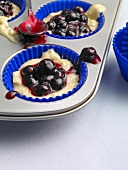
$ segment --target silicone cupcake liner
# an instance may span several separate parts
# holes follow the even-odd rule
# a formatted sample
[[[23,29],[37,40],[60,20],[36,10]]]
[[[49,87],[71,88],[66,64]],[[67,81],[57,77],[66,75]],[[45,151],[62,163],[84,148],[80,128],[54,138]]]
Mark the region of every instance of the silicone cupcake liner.
[[[77,61],[78,61],[79,55],[75,52],[67,48],[61,46],[53,45],[39,45],[41,46],[37,46],[29,48],[18,53],[12,58],[11,58],[5,66],[3,70],[2,77],[3,82],[7,90],[11,91],[15,90],[13,88],[12,75],[14,71],[17,71],[22,64],[27,61],[34,58],[40,58],[43,52],[47,51],[49,49],[54,49],[54,51],[58,53],[61,57],[67,59],[71,61],[73,65],[76,65]],[[79,73],[80,71],[79,77],[80,79],[78,85],[66,94],[64,94],[61,96],[57,96],[54,98],[51,97],[46,99],[47,98],[43,98],[41,99],[37,98],[27,97],[18,93],[17,92],[17,97],[18,97],[25,100],[36,102],[51,102],[63,99],[72,95],[79,90],[86,80],[87,76],[87,67],[85,62],[82,62],[80,66],[80,68]]]
[[[24,11],[26,7],[26,1],[24,0],[11,0],[11,2],[18,6],[20,8],[20,12],[16,15],[7,21],[10,22],[14,20],[20,16]],[[7,0],[3,0],[5,1]]]
[[[127,26],[117,32],[114,36],[113,41],[113,47],[117,60],[121,73],[125,80],[128,81],[128,25],[125,25]]]
[[[57,1],[50,2],[46,4],[45,4],[38,9],[35,14],[35,17],[39,19],[39,20],[43,20],[46,17],[51,13],[53,12],[57,12],[59,11],[67,8],[71,10],[75,7],[78,6],[80,6],[84,8],[84,11],[87,11],[91,5],[91,4],[88,3],[83,1],[75,0],[60,0],[62,1],[57,0]],[[104,17],[102,13],[101,13],[99,18],[98,19],[98,28],[94,31],[90,33],[87,36],[86,34],[82,36],[72,36],[74,37],[68,36],[61,36],[52,34],[46,33],[47,35],[55,38],[64,39],[78,39],[87,37],[92,35],[99,31],[102,27],[104,23]]]

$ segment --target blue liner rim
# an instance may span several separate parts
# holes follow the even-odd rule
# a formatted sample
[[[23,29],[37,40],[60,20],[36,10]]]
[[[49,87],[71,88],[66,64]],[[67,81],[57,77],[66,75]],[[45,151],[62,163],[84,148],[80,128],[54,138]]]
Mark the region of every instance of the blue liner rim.
[[[57,1],[50,2],[41,6],[40,7],[36,12],[34,16],[40,20],[42,20],[51,13],[51,12],[55,12],[59,11],[63,9],[68,8],[71,10],[72,10],[73,6],[72,7],[72,2],[74,6],[80,6],[84,7],[85,11],[89,8],[92,4],[87,3],[87,2],[75,0],[72,1],[68,0],[60,0],[62,1],[57,0]],[[88,37],[96,33],[103,27],[105,19],[103,14],[101,13],[100,12],[100,17],[98,19],[98,28],[94,31],[86,35],[86,34],[82,36],[72,36],[74,37],[68,36],[62,36],[51,34],[47,32],[48,33],[44,33],[48,36],[50,36],[54,38],[65,39],[79,39],[83,38]],[[46,10],[50,11],[49,12],[48,14],[47,12],[47,15],[46,14]],[[43,15],[41,12],[42,10],[44,13]],[[68,3],[69,1],[69,4],[64,4],[67,3]],[[63,8],[61,9],[60,8],[63,6]],[[68,5],[68,7],[65,6]],[[46,16],[44,16],[45,14]]]
[[[72,50],[65,47],[60,46],[56,45],[40,45],[38,46],[34,46],[22,51],[17,54],[11,59],[8,62],[5,66],[3,70],[2,77],[3,84],[4,84],[7,90],[12,91],[13,91],[12,74],[13,72],[18,70],[18,69],[23,63],[33,58],[40,58],[43,52],[48,50],[49,49],[54,49],[62,58],[63,54],[65,57],[63,58],[66,58],[70,60],[73,64],[74,65],[76,64],[79,57],[79,55],[75,52]],[[78,85],[66,94],[64,94],[61,96],[56,96],[55,98],[51,97],[46,99],[46,98],[39,99],[39,98],[26,97],[25,95],[21,95],[20,93],[17,93],[17,97],[18,97],[25,100],[35,102],[51,102],[59,100],[66,98],[70,96],[79,90],[82,86],[86,80],[87,76],[87,66],[85,62],[82,62],[80,68],[80,76],[79,74],[80,80],[78,84]],[[32,53],[32,57],[31,55],[27,55]],[[70,56],[74,56],[72,57],[70,59]],[[25,56],[26,53],[26,58]],[[31,56],[31,58],[29,57]],[[13,67],[12,65],[13,63]]]
[[[7,21],[10,22],[16,19],[25,11],[26,5],[26,1],[24,0],[11,0],[11,2],[15,4],[19,7],[20,7],[20,12],[16,15]],[[3,0],[5,1],[7,0]]]

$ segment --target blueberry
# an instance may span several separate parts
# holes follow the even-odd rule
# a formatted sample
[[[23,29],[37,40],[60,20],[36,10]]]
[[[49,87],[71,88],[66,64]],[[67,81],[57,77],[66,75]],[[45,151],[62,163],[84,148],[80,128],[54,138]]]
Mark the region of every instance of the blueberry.
[[[80,20],[80,15],[77,11],[76,13],[76,19],[79,20]]]
[[[81,14],[82,13],[84,13],[84,9],[82,7],[78,6],[77,5],[74,9],[73,7],[73,10],[71,10],[77,12]]]
[[[46,75],[40,75],[42,76],[38,77],[38,80],[40,84],[42,84],[46,81],[47,77]]]
[[[77,27],[74,25],[69,25],[66,33],[66,36],[76,36],[77,34]]]
[[[39,71],[39,67],[37,66],[36,68],[35,66],[33,72],[33,76],[37,81],[40,76]]]
[[[65,85],[65,83],[63,79],[61,78],[57,78],[59,79],[53,79],[51,80],[51,84],[50,84],[53,90],[61,90]]]
[[[6,1],[0,1],[0,5],[3,6],[5,5]]]
[[[76,30],[76,26],[80,26],[81,24],[81,22],[77,20],[75,21],[70,21],[68,27],[74,27]]]
[[[70,11],[69,9],[64,9],[61,14],[62,16],[66,16]]]
[[[82,50],[79,58],[76,65],[75,64],[75,68],[74,68],[77,72],[79,75],[80,65],[82,61],[86,62],[93,63],[95,58],[96,58],[97,56],[100,63],[100,59],[98,55],[97,54],[96,50],[92,47],[86,47],[88,48],[83,48]]]
[[[46,82],[42,83],[44,84],[38,84],[33,87],[34,94],[37,96],[43,96],[49,94],[51,91],[51,89],[48,83]]]
[[[69,24],[68,26],[68,30],[73,30],[75,33],[75,31],[77,27],[77,25],[73,24]]]
[[[80,26],[86,26],[88,25],[84,22],[80,22]]]
[[[1,12],[0,13],[0,15],[7,16],[12,16],[13,14],[13,10],[12,12],[13,7],[11,3],[7,1],[3,2],[4,1],[0,2],[0,11],[3,11]],[[3,13],[2,14],[2,12],[3,12]]]
[[[9,15],[9,11],[8,8],[5,8],[4,11],[5,16]]]
[[[59,24],[56,26],[59,28],[66,29],[67,26],[67,22],[66,22],[62,20],[60,20]]]
[[[39,82],[32,77],[24,77],[23,80],[24,83],[23,84],[28,87],[30,87],[35,85]]]
[[[82,51],[80,56],[81,56],[82,61],[88,62],[91,63],[97,54],[95,49],[92,47],[87,47],[89,48],[84,48]]]
[[[69,13],[68,14],[65,18],[65,19],[67,22],[72,21],[78,20],[77,19],[77,13],[76,13],[72,11]]]
[[[12,5],[10,2],[6,1],[5,4],[5,5],[9,6]]]
[[[55,17],[51,19],[57,24],[60,24],[58,23],[62,20],[60,16],[55,16]]]
[[[56,26],[56,25],[55,21],[51,20],[46,24],[48,25],[48,29],[51,30],[53,30]]]
[[[52,74],[52,71],[55,66],[54,62],[49,59],[46,59],[42,60],[39,64],[39,70],[40,74],[46,74],[47,75]]]
[[[95,55],[96,54],[96,50],[92,47],[88,48],[86,50],[87,55]]]
[[[89,27],[85,26],[81,26],[80,28],[80,32],[86,34],[90,33],[91,31]]]
[[[22,76],[31,77],[34,73],[34,67],[30,65],[27,66],[23,68],[22,67],[21,74]]]
[[[43,96],[42,91],[41,85],[39,84],[37,84],[37,85],[33,87],[33,91],[35,96]]]
[[[71,30],[67,30],[66,35],[67,36],[76,36],[76,32],[75,32]]]
[[[9,2],[8,4],[9,8],[11,8],[12,10],[13,6],[12,3]]]
[[[45,80],[50,83],[53,78],[54,80],[54,75],[48,75]]]
[[[79,21],[80,20],[82,22],[83,22],[87,24],[88,20],[87,16],[85,14],[81,14],[80,17]]]
[[[53,71],[53,75],[54,73],[55,78],[64,78],[66,75],[65,71],[61,68],[55,68]]]
[[[60,15],[59,14],[58,19],[65,21],[65,16]]]
[[[60,29],[62,28],[54,30],[54,33],[55,35],[64,36],[66,35],[66,30],[64,29]]]

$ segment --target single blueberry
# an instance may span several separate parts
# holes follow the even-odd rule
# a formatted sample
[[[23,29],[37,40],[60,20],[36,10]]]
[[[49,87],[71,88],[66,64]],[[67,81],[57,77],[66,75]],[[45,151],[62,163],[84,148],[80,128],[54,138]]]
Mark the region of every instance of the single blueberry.
[[[77,12],[81,14],[82,13],[84,13],[84,9],[82,7],[78,6],[77,5],[74,9],[73,7],[73,10],[71,10]]]
[[[25,76],[28,77],[32,76],[34,73],[34,67],[30,65],[27,66],[23,68],[22,67],[21,74],[21,75],[25,77]]]
[[[64,29],[60,29],[62,28],[54,30],[54,33],[55,35],[64,36],[66,35],[66,30]]]
[[[54,62],[49,59],[46,59],[42,60],[39,64],[39,70],[40,74],[46,74],[47,75],[52,74],[52,70],[55,66]]]
[[[48,29],[51,30],[53,30],[56,26],[56,25],[55,21],[51,20],[46,24],[48,25]]]
[[[51,89],[48,83],[46,82],[42,83],[44,84],[38,84],[33,87],[34,94],[37,96],[43,96],[49,94],[51,91]]]
[[[35,85],[38,84],[38,83],[39,82],[32,77],[24,77],[23,80],[25,86],[30,87]]]
[[[63,79],[61,78],[57,78],[59,79],[53,79],[51,80],[51,84],[50,84],[53,90],[61,90],[65,85],[65,83]]]
[[[61,14],[62,16],[66,16],[70,11],[69,9],[64,9]]]
[[[82,22],[83,22],[87,24],[88,20],[87,16],[85,14],[81,14],[80,17],[79,21],[80,20]]]

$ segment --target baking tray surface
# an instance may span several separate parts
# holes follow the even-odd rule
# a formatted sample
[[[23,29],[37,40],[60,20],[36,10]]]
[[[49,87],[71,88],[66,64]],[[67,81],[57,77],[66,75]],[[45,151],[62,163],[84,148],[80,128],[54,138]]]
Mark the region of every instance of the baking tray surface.
[[[109,48],[113,34],[114,28],[121,4],[122,0],[115,0],[111,1],[103,0],[105,1],[100,0],[90,1],[87,0],[87,2],[94,4],[101,4],[105,6],[106,10],[104,14],[105,22],[102,28],[95,34],[91,36],[80,39],[70,40],[62,39],[58,39],[47,35],[47,44],[51,44],[60,45],[68,48],[74,51],[79,54],[84,47],[94,47],[101,59],[101,63],[96,65],[91,64],[87,63],[88,72],[88,76],[86,81],[82,87],[77,92],[70,96],[62,100],[51,102],[45,103],[31,102],[23,100],[17,97],[12,100],[8,100],[4,97],[7,92],[1,78],[0,85],[0,96],[1,100],[0,107],[0,120],[30,120],[45,119],[57,117],[74,111],[86,105],[94,96],[97,92],[102,75]],[[23,44],[14,44],[9,41],[5,38],[1,36],[0,41],[1,46],[0,55],[0,66],[1,74],[2,76],[2,71],[4,66],[6,62],[23,48]],[[47,1],[43,1],[39,0],[38,3],[32,1],[33,12],[36,12],[38,5],[47,3]]]

